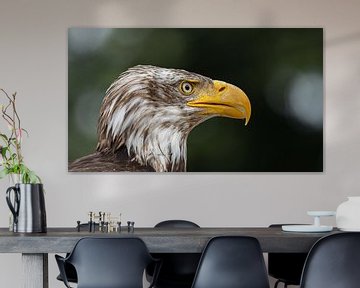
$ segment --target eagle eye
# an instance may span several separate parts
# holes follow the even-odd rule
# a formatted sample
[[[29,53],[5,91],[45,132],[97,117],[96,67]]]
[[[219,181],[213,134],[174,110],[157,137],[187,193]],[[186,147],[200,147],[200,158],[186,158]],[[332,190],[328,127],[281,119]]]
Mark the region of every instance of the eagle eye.
[[[185,81],[183,81],[180,86],[180,89],[182,93],[186,95],[190,95],[193,91],[193,84],[189,82]]]

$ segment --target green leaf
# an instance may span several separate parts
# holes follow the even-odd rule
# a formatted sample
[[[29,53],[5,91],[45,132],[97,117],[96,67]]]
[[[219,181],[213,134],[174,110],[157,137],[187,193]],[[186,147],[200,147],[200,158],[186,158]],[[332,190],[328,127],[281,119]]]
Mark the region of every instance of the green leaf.
[[[21,179],[22,183],[26,184],[30,182],[29,181],[27,173],[22,173],[24,174],[20,174],[22,175]]]
[[[20,129],[25,132],[27,136],[28,138],[29,136],[29,134],[27,130],[23,128]]]
[[[21,166],[20,168],[18,164],[15,164],[13,165],[10,167],[9,166],[9,170],[11,173],[18,174],[22,174],[21,171]]]
[[[40,177],[37,176],[34,171],[30,170],[28,167],[23,164],[19,164],[19,167],[20,173],[22,176],[22,182],[25,183],[30,183],[32,184],[41,183],[41,181]]]
[[[4,134],[0,133],[0,137],[3,138],[4,142],[8,142],[8,137]]]
[[[0,171],[0,179],[1,179],[8,175],[9,173],[8,169],[4,168],[4,169]]]
[[[17,174],[13,166],[9,167],[8,168],[8,173],[11,174]]]
[[[39,183],[41,182],[39,178],[33,171],[29,171],[28,175],[29,177],[30,183],[37,184],[35,183]]]
[[[6,158],[6,152],[8,151],[8,147],[2,147],[1,150],[1,154],[3,158]]]
[[[21,164],[18,165],[19,172],[22,173],[27,173],[28,169],[29,170],[25,165],[21,163]]]
[[[17,154],[15,153],[14,152],[11,156],[11,160],[12,158],[13,160],[17,158]]]

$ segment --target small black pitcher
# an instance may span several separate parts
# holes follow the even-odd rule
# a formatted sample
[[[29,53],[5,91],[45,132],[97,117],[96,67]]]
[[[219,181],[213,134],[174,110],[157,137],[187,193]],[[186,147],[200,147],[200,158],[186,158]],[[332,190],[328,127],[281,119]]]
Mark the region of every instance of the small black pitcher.
[[[46,217],[45,203],[43,185],[41,184],[15,184],[15,186],[8,188],[6,192],[6,200],[9,207],[14,217],[13,226],[13,232],[30,233],[38,233],[47,232]],[[14,202],[12,204],[11,197],[12,192],[14,193],[13,198]]]

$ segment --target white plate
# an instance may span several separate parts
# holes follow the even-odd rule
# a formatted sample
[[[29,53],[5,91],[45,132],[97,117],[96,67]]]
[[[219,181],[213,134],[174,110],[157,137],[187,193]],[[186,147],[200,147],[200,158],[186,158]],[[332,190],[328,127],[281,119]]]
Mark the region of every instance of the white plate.
[[[320,225],[322,226],[308,225],[282,225],[282,230],[288,232],[328,232],[332,231],[333,227],[332,226],[328,226]]]

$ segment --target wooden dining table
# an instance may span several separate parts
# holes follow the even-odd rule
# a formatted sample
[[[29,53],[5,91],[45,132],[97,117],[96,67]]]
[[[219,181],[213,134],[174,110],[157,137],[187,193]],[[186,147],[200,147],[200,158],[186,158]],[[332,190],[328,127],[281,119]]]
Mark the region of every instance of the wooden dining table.
[[[148,248],[151,253],[201,253],[209,239],[216,236],[229,235],[234,235],[251,236],[257,238],[264,253],[274,252],[283,253],[299,253],[308,252],[316,241],[322,237],[329,234],[338,233],[336,229],[331,232],[323,233],[305,233],[283,232],[280,227],[234,227],[212,228],[135,228],[134,231],[129,231],[125,226],[121,231],[108,233],[98,231],[90,232],[86,229],[79,231],[75,228],[48,228],[47,233],[29,233],[25,234],[9,232],[7,228],[0,228],[0,253],[22,253],[23,288],[48,288],[48,253],[66,253],[71,251],[77,241],[84,237],[139,237],[145,242]]]

